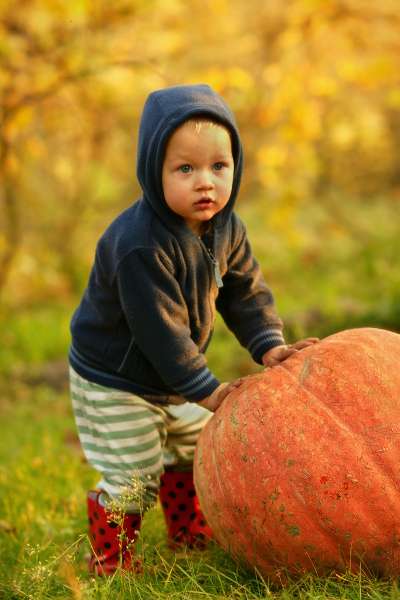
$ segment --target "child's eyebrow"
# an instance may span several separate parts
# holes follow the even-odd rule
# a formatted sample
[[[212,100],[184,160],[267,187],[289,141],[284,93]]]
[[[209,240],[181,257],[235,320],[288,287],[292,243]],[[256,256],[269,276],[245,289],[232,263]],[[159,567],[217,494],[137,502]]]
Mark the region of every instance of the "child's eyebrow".
[[[196,157],[185,155],[175,155],[175,156],[163,159],[166,164],[169,164],[181,166],[186,164],[195,165],[196,161]],[[233,157],[228,154],[217,154],[211,159],[210,163],[214,164],[219,163],[224,163],[233,162]]]
[[[172,156],[167,157],[167,156],[164,157],[164,161],[169,163],[174,162],[190,162],[194,158],[191,156],[177,153]]]

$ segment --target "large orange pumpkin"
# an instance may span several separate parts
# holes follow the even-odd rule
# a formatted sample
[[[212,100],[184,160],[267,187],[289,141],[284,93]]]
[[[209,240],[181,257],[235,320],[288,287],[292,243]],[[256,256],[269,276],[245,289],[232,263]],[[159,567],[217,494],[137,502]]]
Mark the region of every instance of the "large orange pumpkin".
[[[203,511],[220,544],[235,557],[273,580],[308,571],[322,573],[329,569],[368,569],[379,575],[400,574],[400,335],[378,329],[364,328],[341,332],[297,353],[279,365],[253,376],[226,399],[204,429],[198,441],[195,458],[195,485]]]

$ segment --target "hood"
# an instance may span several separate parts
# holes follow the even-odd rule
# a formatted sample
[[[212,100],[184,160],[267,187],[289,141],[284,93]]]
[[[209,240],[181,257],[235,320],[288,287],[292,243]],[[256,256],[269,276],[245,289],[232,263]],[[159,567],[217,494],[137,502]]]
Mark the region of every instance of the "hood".
[[[162,185],[162,167],[164,154],[167,142],[172,133],[186,121],[190,118],[200,115],[208,116],[224,125],[230,131],[232,139],[232,149],[235,168],[234,172],[232,192],[228,204],[212,220],[213,231],[224,227],[231,217],[239,190],[243,167],[243,152],[238,127],[232,112],[226,103],[210,86],[204,84],[175,86],[152,92],[145,103],[140,123],[138,145],[137,177],[143,191],[144,196],[168,229],[178,237],[194,235],[182,217],[171,211],[165,200]]]

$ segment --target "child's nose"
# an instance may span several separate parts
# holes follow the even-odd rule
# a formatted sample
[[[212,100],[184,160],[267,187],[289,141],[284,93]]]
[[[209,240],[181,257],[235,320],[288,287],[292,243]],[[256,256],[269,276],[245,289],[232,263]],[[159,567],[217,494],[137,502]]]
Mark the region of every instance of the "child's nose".
[[[209,189],[214,187],[214,185],[212,179],[211,173],[207,170],[208,171],[202,171],[198,173],[198,176],[196,181],[196,185],[197,189]]]

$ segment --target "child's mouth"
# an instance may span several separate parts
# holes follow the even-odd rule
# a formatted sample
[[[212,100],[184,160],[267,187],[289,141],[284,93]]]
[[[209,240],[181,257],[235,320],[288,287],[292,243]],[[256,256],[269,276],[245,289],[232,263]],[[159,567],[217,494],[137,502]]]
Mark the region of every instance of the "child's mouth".
[[[201,209],[206,209],[210,207],[213,203],[213,202],[211,199],[207,198],[203,198],[196,203],[196,207],[200,208]]]

